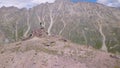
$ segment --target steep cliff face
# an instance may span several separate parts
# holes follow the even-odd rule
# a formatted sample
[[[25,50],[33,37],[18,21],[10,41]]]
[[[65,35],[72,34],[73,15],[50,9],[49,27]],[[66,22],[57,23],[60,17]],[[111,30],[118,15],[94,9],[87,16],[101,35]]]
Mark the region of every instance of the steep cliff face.
[[[79,45],[72,43],[68,40],[65,41],[65,39],[61,37],[57,36],[55,37],[47,36],[42,38],[34,37],[30,39],[25,41],[21,41],[14,43],[9,44],[4,46],[0,46],[0,68],[119,68],[120,66],[120,56],[116,56],[109,53],[104,53],[106,52],[99,51],[91,47],[90,47]]]
[[[28,35],[30,31],[31,31],[40,27],[41,27],[39,24],[42,23],[42,25],[48,33],[50,35],[60,35],[72,41],[73,42],[81,44],[90,45],[94,47],[99,49],[100,48],[104,45],[107,47],[107,50],[115,53],[116,52],[120,52],[120,38],[119,32],[120,34],[120,9],[116,8],[111,8],[100,4],[94,3],[89,3],[83,2],[77,3],[73,3],[68,0],[58,0],[54,3],[49,3],[41,4],[28,10],[23,8],[24,9],[18,9],[14,7],[5,8],[7,7],[0,8],[0,29],[5,32],[6,38],[7,38],[12,41],[20,40],[25,34]],[[29,32],[26,32],[27,31]]]

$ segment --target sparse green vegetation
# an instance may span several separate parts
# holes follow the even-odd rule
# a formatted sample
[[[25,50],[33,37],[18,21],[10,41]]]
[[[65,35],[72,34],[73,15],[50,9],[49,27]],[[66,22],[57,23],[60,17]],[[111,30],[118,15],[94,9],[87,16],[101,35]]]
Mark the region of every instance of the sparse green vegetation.
[[[12,52],[25,52],[29,51],[34,50],[37,52],[43,52],[54,55],[58,54],[58,51],[54,50],[51,50],[47,48],[39,47],[35,46],[37,47],[33,46],[27,46],[23,49],[20,47],[16,47],[9,50]]]
[[[115,66],[114,68],[120,68],[119,66]]]
[[[112,53],[119,52],[120,52],[120,30],[120,18],[119,13],[120,15],[120,10],[118,9],[107,7],[102,6],[96,3],[94,7],[93,4],[89,3],[90,4],[79,4],[78,7],[75,7],[75,5],[72,5],[71,10],[66,9],[68,5],[68,4],[63,5],[55,3],[56,4],[50,4],[48,7],[46,4],[37,6],[32,9],[26,10],[28,9],[20,9],[12,7],[11,8],[3,7],[5,8],[0,8],[0,29],[3,33],[7,39],[9,39],[10,42],[15,42],[21,40],[22,37],[23,39],[23,36],[28,28],[29,27],[30,27],[30,31],[29,29],[28,33],[32,31],[41,27],[40,25],[39,25],[41,21],[46,31],[50,34],[56,35],[60,35],[59,34],[75,43],[92,46],[97,49],[101,49],[103,42],[103,34],[102,36],[100,30],[100,26],[101,24],[102,33],[104,34],[105,38],[105,43],[107,47],[109,52],[114,52]],[[61,5],[61,8],[59,9],[55,6],[59,6],[60,8],[60,5]],[[74,12],[74,13],[70,11],[73,10]],[[80,7],[82,6],[84,6],[86,7]],[[89,6],[90,7],[87,7],[85,6]],[[51,9],[51,10],[49,9],[50,7]],[[44,11],[44,12],[42,11],[43,9]],[[95,8],[94,10],[92,9]],[[99,23],[100,21],[100,25]],[[46,7],[43,7],[44,6]],[[6,12],[3,12],[4,11]],[[52,12],[49,12],[50,11]],[[61,32],[63,33],[60,33]]]

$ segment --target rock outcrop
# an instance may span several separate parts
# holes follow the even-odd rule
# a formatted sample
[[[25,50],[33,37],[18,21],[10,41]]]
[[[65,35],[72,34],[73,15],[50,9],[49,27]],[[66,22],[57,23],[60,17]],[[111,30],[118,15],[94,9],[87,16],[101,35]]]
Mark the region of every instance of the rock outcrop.
[[[47,30],[46,32],[44,28],[38,28],[40,29],[36,29],[31,32],[28,36],[28,37],[21,39],[24,41],[30,39],[34,37],[39,37],[39,38],[43,37],[47,37],[48,35]]]

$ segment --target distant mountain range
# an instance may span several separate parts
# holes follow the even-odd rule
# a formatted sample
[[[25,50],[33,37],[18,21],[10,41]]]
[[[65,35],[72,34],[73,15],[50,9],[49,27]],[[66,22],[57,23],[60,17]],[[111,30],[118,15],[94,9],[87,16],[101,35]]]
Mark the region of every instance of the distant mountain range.
[[[106,50],[106,46],[107,48],[107,50],[111,52],[120,52],[120,10],[119,8],[114,8],[106,6],[101,4],[95,3],[81,2],[77,3],[73,3],[68,0],[58,0],[54,3],[49,3],[41,4],[32,8],[28,10],[24,8],[20,9],[19,9],[15,7],[4,7],[0,8],[0,33],[2,36],[0,37],[2,42],[6,43],[9,42],[13,42],[21,40],[22,37],[24,37],[28,36],[29,33],[35,29],[42,27],[44,27],[50,36],[51,35],[60,35],[72,41],[73,42],[80,44],[84,44],[89,46],[89,45],[99,49],[102,48],[100,49]],[[41,23],[42,25],[39,24]]]

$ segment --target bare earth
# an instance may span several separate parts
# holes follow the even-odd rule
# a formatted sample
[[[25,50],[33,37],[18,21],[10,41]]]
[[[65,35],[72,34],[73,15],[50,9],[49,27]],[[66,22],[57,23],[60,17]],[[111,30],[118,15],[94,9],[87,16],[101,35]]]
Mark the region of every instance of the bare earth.
[[[34,38],[24,41],[22,41],[14,43],[7,45],[1,46],[0,49],[0,68],[120,68],[120,58],[112,56],[113,57],[109,56],[112,55],[112,54],[99,51],[91,47],[88,47],[71,43],[70,41],[67,41],[61,38],[57,37],[52,37],[40,38],[34,37]]]

